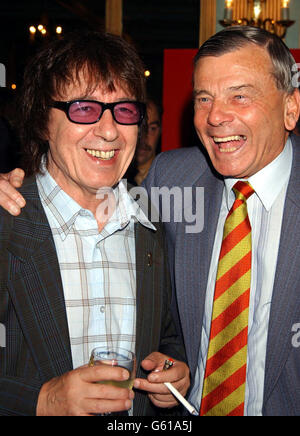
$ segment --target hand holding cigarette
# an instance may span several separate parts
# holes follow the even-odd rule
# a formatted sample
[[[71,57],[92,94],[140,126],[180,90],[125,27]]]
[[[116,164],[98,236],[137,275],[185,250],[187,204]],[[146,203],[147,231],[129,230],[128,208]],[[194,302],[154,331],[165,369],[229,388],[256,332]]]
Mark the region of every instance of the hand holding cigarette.
[[[136,379],[134,386],[135,388],[148,392],[149,397],[155,406],[163,408],[169,408],[179,405],[177,400],[164,383],[171,383],[178,390],[181,395],[185,396],[190,385],[189,369],[184,362],[176,361],[175,363],[172,359],[173,366],[172,364],[168,370],[163,370],[167,359],[170,360],[169,356],[156,352],[151,354],[142,362],[142,366],[146,371],[150,371],[150,373],[146,379]]]
[[[195,416],[199,416],[199,412],[197,412],[195,408],[190,404],[170,382],[164,382],[165,385],[175,397],[189,412],[191,414]],[[170,358],[166,360],[164,366],[163,370],[166,371],[171,368],[174,364],[174,360]]]

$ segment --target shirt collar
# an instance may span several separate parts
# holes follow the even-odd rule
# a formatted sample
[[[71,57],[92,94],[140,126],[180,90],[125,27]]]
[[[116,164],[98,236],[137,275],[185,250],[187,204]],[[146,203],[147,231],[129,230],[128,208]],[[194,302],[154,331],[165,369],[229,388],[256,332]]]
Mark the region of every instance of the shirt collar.
[[[40,196],[42,202],[48,210],[52,212],[52,215],[56,222],[57,226],[57,230],[63,240],[67,237],[79,216],[90,216],[91,219],[95,220],[92,212],[81,207],[78,203],[62,190],[44,166],[42,166],[42,173],[37,174],[37,183]],[[155,226],[150,222],[138,204],[128,192],[126,183],[122,180],[113,190],[116,200],[117,207],[115,212],[107,224],[104,230],[108,231],[122,229],[128,225],[131,220],[137,221],[144,226],[152,230],[156,230]]]
[[[114,191],[118,206],[116,212],[118,213],[123,227],[132,219],[137,221],[144,226],[152,230],[156,231],[156,228],[147,217],[138,203],[133,198],[128,190],[127,186],[127,182],[125,179],[120,181],[120,182]]]
[[[46,209],[52,213],[52,216],[56,223],[58,232],[63,240],[67,237],[79,215],[84,213],[84,209],[67,194],[60,187],[45,168],[42,168],[42,173],[37,174],[37,182],[40,198]]]
[[[269,211],[283,188],[287,183],[290,177],[292,165],[293,155],[292,143],[289,137],[284,148],[280,155],[269,164],[257,173],[252,176],[247,180],[251,185],[255,191],[255,193],[258,197],[267,211]],[[232,189],[234,185],[239,179],[235,179],[229,178],[225,180],[226,198],[228,209],[230,209],[234,195]]]

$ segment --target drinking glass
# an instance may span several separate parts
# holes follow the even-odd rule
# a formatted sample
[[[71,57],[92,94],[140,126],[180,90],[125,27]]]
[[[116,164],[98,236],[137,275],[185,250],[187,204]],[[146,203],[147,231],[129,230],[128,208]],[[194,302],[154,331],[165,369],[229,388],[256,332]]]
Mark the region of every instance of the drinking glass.
[[[125,349],[118,347],[111,349],[99,347],[92,351],[90,359],[89,366],[104,365],[118,366],[128,371],[128,380],[122,381],[109,380],[107,381],[99,381],[98,383],[104,384],[108,384],[119,387],[123,388],[132,389],[136,375],[136,359],[134,353]]]

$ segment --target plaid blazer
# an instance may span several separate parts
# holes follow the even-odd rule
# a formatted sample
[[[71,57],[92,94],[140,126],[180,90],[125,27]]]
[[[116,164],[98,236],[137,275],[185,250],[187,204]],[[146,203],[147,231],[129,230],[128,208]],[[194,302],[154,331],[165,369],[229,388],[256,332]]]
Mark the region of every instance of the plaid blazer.
[[[53,378],[72,370],[71,350],[61,277],[52,233],[39,198],[35,177],[26,179],[20,191],[28,203],[19,217],[12,217],[6,212],[0,209],[0,324],[6,328],[6,347],[0,347],[0,415],[35,415],[38,396],[43,384]],[[185,351],[170,314],[171,291],[163,231],[160,224],[156,223],[157,233],[137,223],[136,228],[137,310],[137,335],[136,346],[138,377],[146,377],[140,366],[141,361],[152,351],[160,351],[179,360],[185,360]],[[134,416],[149,416],[157,414],[158,410],[150,403],[146,394],[137,391],[134,403]]]

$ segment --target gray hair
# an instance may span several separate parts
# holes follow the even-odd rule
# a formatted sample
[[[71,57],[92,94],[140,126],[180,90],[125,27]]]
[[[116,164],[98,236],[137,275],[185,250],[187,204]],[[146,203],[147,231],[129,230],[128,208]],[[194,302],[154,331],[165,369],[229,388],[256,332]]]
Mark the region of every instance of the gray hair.
[[[291,95],[295,89],[293,85],[292,76],[293,67],[296,63],[289,49],[279,37],[269,32],[257,27],[245,26],[233,26],[225,29],[209,38],[200,48],[194,60],[194,66],[196,66],[198,61],[203,57],[212,56],[217,57],[244,47],[248,44],[254,44],[267,50],[274,68],[272,75],[273,75],[278,89],[286,92]]]

